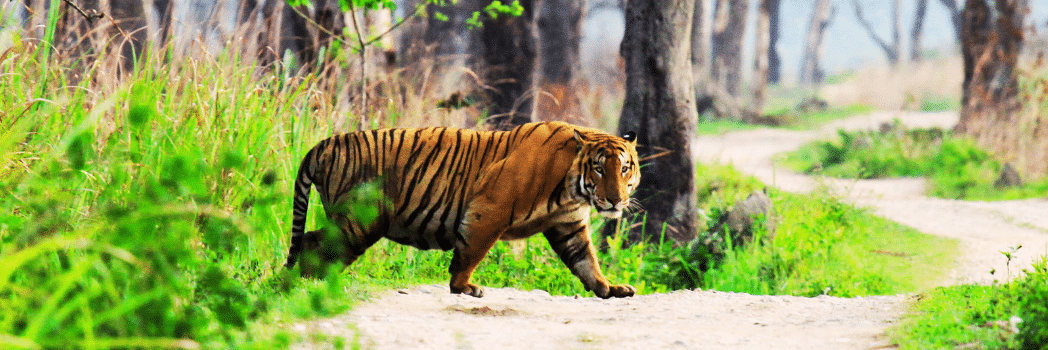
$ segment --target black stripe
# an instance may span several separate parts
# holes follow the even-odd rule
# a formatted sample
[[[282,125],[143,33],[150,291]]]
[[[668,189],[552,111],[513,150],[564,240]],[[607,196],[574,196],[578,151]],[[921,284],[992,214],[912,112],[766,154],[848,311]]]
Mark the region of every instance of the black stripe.
[[[565,184],[567,177],[566,173],[565,176],[561,178],[551,192],[550,196],[547,200],[547,211],[552,212],[555,205],[559,207],[561,203],[561,196],[565,188]]]
[[[440,150],[443,139],[443,130],[435,146],[431,148],[431,152],[427,154],[426,159],[424,159],[422,163],[416,166],[414,159],[418,154],[413,154],[412,161],[404,165],[405,168],[415,168],[415,173],[411,180],[407,182],[408,186],[404,194],[405,198],[400,207],[396,211],[395,216],[400,216],[408,207],[415,193],[414,190],[420,180],[420,176],[424,176],[427,169],[433,158]],[[417,143],[414,146],[417,152],[421,152],[425,147]]]
[[[542,144],[542,145],[546,145],[549,141],[553,140],[557,133],[561,130],[565,128],[566,127],[562,125],[553,130]]]
[[[523,125],[519,127],[517,129],[527,127],[530,129],[521,137],[521,140],[525,140],[529,138],[529,137],[541,126],[545,124],[533,124],[531,125]]]
[[[441,150],[445,151],[440,163],[426,187],[419,205],[406,219],[409,223],[413,222],[432,202],[434,186],[438,184],[446,181],[446,179],[441,177],[441,174],[446,172],[448,158],[454,154],[449,150]],[[442,204],[438,199],[431,211],[437,209]],[[444,198],[442,194],[440,198]]]

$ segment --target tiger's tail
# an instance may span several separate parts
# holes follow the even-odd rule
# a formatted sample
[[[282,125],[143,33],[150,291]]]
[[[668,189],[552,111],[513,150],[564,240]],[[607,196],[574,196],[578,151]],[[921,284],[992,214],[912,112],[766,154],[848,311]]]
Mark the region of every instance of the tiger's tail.
[[[291,232],[291,242],[285,267],[291,269],[296,263],[299,255],[303,249],[305,230],[311,188],[313,184],[313,175],[311,161],[316,150],[316,147],[307,153],[299,167],[294,186],[293,209],[293,218]]]

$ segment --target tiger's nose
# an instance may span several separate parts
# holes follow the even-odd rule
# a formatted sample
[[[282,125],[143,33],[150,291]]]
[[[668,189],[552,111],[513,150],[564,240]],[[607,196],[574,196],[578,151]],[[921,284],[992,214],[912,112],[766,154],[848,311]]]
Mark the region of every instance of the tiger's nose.
[[[608,202],[613,205],[617,205],[622,202],[622,198],[618,196],[609,196],[607,199]]]

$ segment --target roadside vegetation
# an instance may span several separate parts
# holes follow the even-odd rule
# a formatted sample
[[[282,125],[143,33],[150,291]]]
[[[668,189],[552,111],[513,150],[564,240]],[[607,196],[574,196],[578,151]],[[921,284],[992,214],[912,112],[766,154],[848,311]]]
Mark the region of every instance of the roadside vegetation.
[[[1015,182],[1011,179],[1004,180],[1005,164],[969,140],[940,129],[911,129],[894,122],[876,131],[840,131],[836,138],[813,142],[780,158],[781,162],[798,172],[844,178],[928,177],[928,195],[945,198],[969,200],[1001,200],[1048,197],[1048,178],[1036,177]],[[1043,252],[1034,251],[1025,253],[1042,254],[1041,260],[1028,269],[993,272],[1002,279],[991,285],[958,285],[924,290],[914,295],[911,312],[888,332],[892,341],[902,349],[1048,349],[1048,270]],[[889,96],[881,101],[898,104],[887,107],[928,111],[957,110],[959,98],[949,91],[937,91],[928,84],[954,86],[927,77],[945,77],[949,81],[960,70],[956,67],[935,69],[923,64],[911,73],[915,78],[907,80],[898,73],[884,72],[865,72],[837,83],[838,87],[869,86],[871,98],[858,101],[873,100],[872,96]],[[1033,69],[1020,78],[1025,113],[1045,113],[1048,109],[1048,96],[1042,88],[1048,81],[1042,70]],[[877,90],[878,86],[907,86],[905,94]],[[1010,259],[1021,247],[1002,252],[1001,259]],[[947,65],[956,65],[955,59],[946,59]],[[892,80],[891,84],[883,83],[884,79]],[[850,102],[856,99],[836,99]]]
[[[774,91],[787,95],[774,101],[769,107],[765,117],[751,123],[738,120],[724,119],[717,119],[701,120],[698,125],[697,130],[698,135],[718,134],[731,131],[751,130],[764,127],[774,127],[795,130],[809,130],[831,121],[872,112],[873,108],[867,105],[859,104],[854,104],[841,107],[831,106],[818,107],[807,110],[797,106],[803,106],[804,98],[789,96],[797,93],[780,89]]]
[[[812,175],[823,175],[841,178],[867,179],[899,177],[928,177],[928,195],[943,198],[973,200],[1001,200],[1042,197],[1048,196],[1048,178],[1035,179],[1012,183],[1001,180],[1006,165],[967,139],[955,136],[949,131],[936,128],[926,129],[908,129],[896,122],[890,125],[885,125],[878,131],[839,131],[836,139],[813,142],[785,155],[781,162],[793,170]]]
[[[1041,260],[1033,265],[1031,269],[1018,272],[1004,272],[1010,279],[989,286],[967,285],[935,288],[915,295],[916,302],[910,314],[889,332],[892,340],[904,349],[959,348],[982,349],[1048,349],[1048,264],[1043,256]],[[1010,252],[1002,252],[1007,257]]]

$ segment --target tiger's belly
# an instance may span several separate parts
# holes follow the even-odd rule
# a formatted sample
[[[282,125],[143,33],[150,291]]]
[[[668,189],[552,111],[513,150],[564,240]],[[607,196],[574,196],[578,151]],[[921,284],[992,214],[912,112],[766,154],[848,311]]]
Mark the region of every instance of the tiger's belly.
[[[424,250],[434,249],[451,250],[459,243],[464,241],[467,245],[473,235],[500,234],[499,240],[510,240],[525,239],[546,230],[555,225],[589,220],[590,207],[583,203],[555,208],[553,212],[543,211],[514,215],[514,220],[502,228],[500,232],[472,232],[467,229],[468,225],[464,217],[452,217],[445,221],[429,221],[428,225],[409,221],[409,217],[404,216],[392,218],[385,237],[395,242]]]

